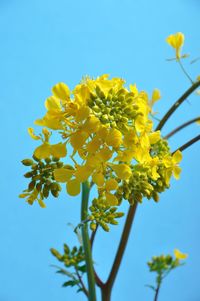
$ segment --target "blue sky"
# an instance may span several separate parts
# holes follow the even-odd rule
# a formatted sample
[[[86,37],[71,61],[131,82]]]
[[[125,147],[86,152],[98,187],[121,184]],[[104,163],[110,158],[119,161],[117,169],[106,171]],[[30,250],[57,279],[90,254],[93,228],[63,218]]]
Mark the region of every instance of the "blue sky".
[[[44,100],[50,95],[52,86],[60,81],[66,82],[72,89],[80,80],[83,75],[98,76],[106,72],[115,77],[123,77],[129,83],[137,83],[139,89],[150,92],[155,88],[160,88],[163,99],[155,106],[161,117],[167,109],[190,85],[175,63],[166,62],[166,58],[173,57],[173,51],[165,42],[165,38],[171,33],[182,31],[186,38],[184,51],[192,56],[185,63],[193,79],[200,74],[200,61],[192,65],[188,62],[200,55],[200,43],[199,22],[200,2],[196,0],[157,1],[137,0],[103,0],[99,1],[37,0],[0,0],[0,36],[1,40],[0,55],[1,65],[0,72],[1,94],[0,106],[1,112],[1,190],[0,233],[1,240],[0,255],[0,301],[73,300],[81,301],[85,298],[73,290],[61,288],[64,278],[56,273],[50,265],[56,263],[49,251],[50,246],[61,249],[64,241],[72,245],[77,242],[67,222],[76,224],[79,219],[80,202],[79,197],[73,198],[62,194],[58,200],[48,199],[46,209],[42,209],[36,204],[31,207],[17,196],[26,186],[26,181],[22,176],[25,171],[19,160],[31,156],[35,143],[29,138],[26,128],[33,125],[33,120],[44,115]],[[172,181],[171,189],[162,194],[160,202],[156,204],[145,200],[138,210],[126,253],[113,292],[113,300],[153,300],[152,292],[144,284],[154,284],[154,275],[149,274],[146,262],[154,255],[172,252],[175,247],[190,254],[186,265],[172,273],[166,280],[160,292],[160,301],[174,300],[179,301],[200,301],[199,283],[200,249],[199,238],[200,216],[199,189],[199,158],[200,144],[196,144],[184,152],[184,158],[181,164],[183,171],[180,181]],[[95,244],[94,257],[97,269],[101,277],[105,279],[112,262],[112,257],[117,245],[123,225],[121,220],[120,227],[113,227],[108,235],[100,231]],[[186,120],[199,116],[199,97],[193,94],[169,121],[163,131],[163,135]],[[178,134],[169,141],[173,150],[197,134],[199,130],[196,125],[192,125],[184,132]]]

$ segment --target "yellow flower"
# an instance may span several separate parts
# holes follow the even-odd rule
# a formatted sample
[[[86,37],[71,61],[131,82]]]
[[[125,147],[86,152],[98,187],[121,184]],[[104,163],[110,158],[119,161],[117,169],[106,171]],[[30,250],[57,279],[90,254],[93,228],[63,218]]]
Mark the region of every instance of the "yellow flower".
[[[130,166],[126,164],[120,164],[116,165],[112,164],[111,167],[115,172],[118,177],[123,180],[126,180],[130,178],[132,174],[132,172]]]
[[[177,32],[177,33],[170,35],[167,37],[166,42],[175,49],[176,53],[176,58],[178,61],[181,57],[181,56],[180,52],[182,47],[184,43],[184,34],[180,32]]]
[[[174,255],[176,259],[181,260],[186,259],[188,256],[189,255],[181,252],[177,249],[174,250]]]
[[[69,180],[66,185],[67,193],[72,196],[75,196],[79,194],[81,189],[80,186],[80,182],[78,180],[74,179],[70,180]]]
[[[56,84],[52,89],[52,92],[54,96],[60,100],[65,102],[66,101],[69,99],[70,95],[70,90],[66,84],[61,82],[61,83]]]
[[[66,157],[67,152],[66,148],[66,144],[61,142],[57,144],[51,145],[50,144],[45,142],[45,143],[41,145],[35,149],[34,154],[38,159],[44,159],[50,157],[52,154],[52,156],[57,158]]]
[[[106,140],[105,140],[108,146],[111,146],[117,148],[122,144],[122,134],[119,130],[115,129],[111,129],[106,137]]]

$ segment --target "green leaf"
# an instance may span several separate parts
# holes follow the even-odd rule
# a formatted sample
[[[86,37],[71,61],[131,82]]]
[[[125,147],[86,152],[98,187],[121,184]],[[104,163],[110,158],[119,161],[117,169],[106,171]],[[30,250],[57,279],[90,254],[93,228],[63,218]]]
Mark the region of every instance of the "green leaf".
[[[82,273],[86,273],[86,265],[82,265],[84,266],[78,266],[77,269],[78,270],[82,272]]]
[[[149,288],[150,288],[154,291],[156,291],[156,288],[154,286],[150,285],[144,285]]]
[[[61,286],[65,287],[70,286],[72,287],[78,284],[80,282],[77,280],[71,280],[66,282]]]

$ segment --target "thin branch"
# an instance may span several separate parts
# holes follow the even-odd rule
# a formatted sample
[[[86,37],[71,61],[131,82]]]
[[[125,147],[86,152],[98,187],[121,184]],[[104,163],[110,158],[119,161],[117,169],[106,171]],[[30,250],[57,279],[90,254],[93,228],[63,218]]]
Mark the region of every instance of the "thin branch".
[[[200,81],[197,81],[176,101],[164,116],[161,120],[156,128],[156,132],[157,130],[161,130],[167,121],[170,117],[175,111],[187,98],[190,95],[200,86]]]
[[[138,203],[137,202],[130,206],[127,216],[123,231],[120,242],[118,248],[112,267],[107,281],[105,284],[103,289],[101,290],[104,290],[110,293],[111,290],[118,272],[124,253],[128,240],[134,218]]]
[[[75,268],[76,272],[76,274],[80,283],[80,285],[84,293],[87,297],[89,296],[88,291],[85,286],[82,280],[82,277],[80,275],[78,270],[76,269],[78,268]]]
[[[158,299],[158,296],[160,288],[160,285],[158,285],[156,289],[154,300],[155,301],[159,300]]]
[[[98,275],[94,267],[93,266],[94,272],[95,281],[97,285],[97,286],[101,287],[99,288],[103,287],[104,284]],[[96,228],[92,233],[90,238],[91,252],[93,247],[95,237],[98,229],[98,223]]]
[[[91,249],[92,251],[94,241],[96,234],[96,233],[98,229],[98,224],[97,224],[96,229],[94,231],[93,230],[90,238]]]
[[[200,117],[196,117],[196,118],[190,120],[184,123],[183,124],[176,128],[164,137],[164,139],[168,139],[175,134],[184,128],[188,126],[193,123],[198,122],[196,121],[200,121]]]
[[[186,149],[192,145],[193,144],[200,140],[200,135],[197,135],[197,136],[190,140],[186,143],[184,144],[173,152],[172,155],[178,150],[182,151]]]

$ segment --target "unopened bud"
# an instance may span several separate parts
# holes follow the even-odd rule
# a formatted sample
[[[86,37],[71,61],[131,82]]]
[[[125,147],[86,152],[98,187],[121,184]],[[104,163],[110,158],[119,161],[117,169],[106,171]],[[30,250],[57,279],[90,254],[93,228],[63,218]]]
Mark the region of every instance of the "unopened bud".
[[[27,166],[31,166],[33,164],[33,160],[29,159],[25,159],[21,161],[23,165]]]

